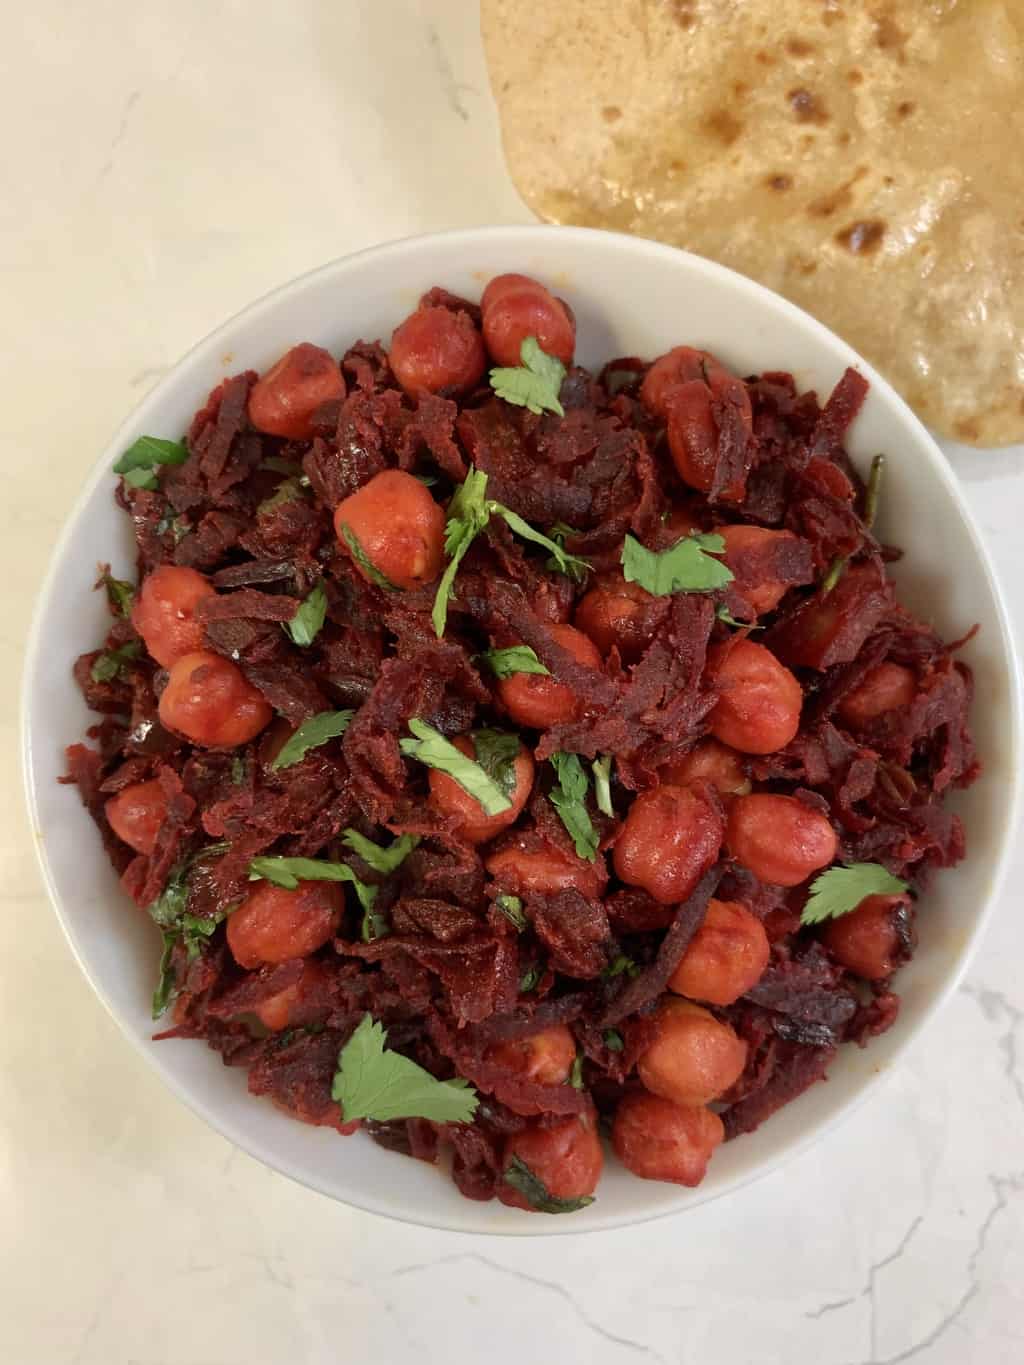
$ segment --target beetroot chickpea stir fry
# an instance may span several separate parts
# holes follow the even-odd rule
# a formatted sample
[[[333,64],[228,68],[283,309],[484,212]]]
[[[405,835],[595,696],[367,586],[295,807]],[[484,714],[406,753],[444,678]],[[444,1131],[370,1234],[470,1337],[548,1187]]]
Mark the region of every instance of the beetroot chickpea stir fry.
[[[868,385],[848,370],[823,406],[783,372],[743,378],[710,353],[684,344],[651,362],[617,358],[596,375],[575,364],[576,324],[571,308],[536,280],[511,273],[490,281],[478,306],[435,287],[383,345],[358,341],[341,356],[300,341],[265,371],[227,378],[207,398],[182,441],[145,436],[120,459],[117,495],[138,541],[136,582],[101,571],[113,621],[102,647],[78,659],[74,675],[98,721],[68,752],[68,775],[95,819],[125,891],[164,935],[154,1006],[163,1039],[202,1039],[288,1114],[435,1163],[445,1152],[462,1195],[546,1213],[572,1212],[592,1202],[607,1157],[641,1178],[696,1186],[718,1146],[751,1131],[825,1075],[839,1048],[889,1029],[899,1009],[894,979],[927,929],[928,880],[964,857],[963,830],[943,799],[979,772],[968,726],[972,676],[951,645],[899,604],[886,567],[899,553],[875,538],[881,459],[865,485],[842,446]]]

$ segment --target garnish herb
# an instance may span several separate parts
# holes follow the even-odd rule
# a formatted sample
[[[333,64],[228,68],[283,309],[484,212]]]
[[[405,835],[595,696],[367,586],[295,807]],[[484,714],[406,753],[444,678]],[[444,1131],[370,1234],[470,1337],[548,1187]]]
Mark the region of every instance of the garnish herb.
[[[249,867],[249,880],[264,879],[287,890],[296,890],[301,880],[313,880],[351,883],[364,911],[372,910],[378,888],[364,883],[348,864],[328,860],[293,857],[260,856],[252,860]]]
[[[438,731],[417,716],[407,722],[414,738],[404,738],[399,741],[402,754],[450,776],[471,796],[475,798],[487,815],[495,815],[509,809],[512,803],[499,782],[487,772],[482,764],[467,757]]]
[[[593,761],[591,765],[594,779],[596,804],[601,812],[607,816],[614,817],[615,813],[611,797],[610,778],[613,759],[611,755],[606,755]]]
[[[490,649],[481,656],[498,679],[504,679],[517,673],[543,675],[549,675],[549,671],[538,658],[534,650],[527,645],[516,645],[511,647]]]
[[[607,1029],[603,1035],[603,1040],[606,1047],[609,1051],[616,1052],[621,1052],[624,1048],[624,1041],[621,1034],[616,1029]]]
[[[626,955],[619,953],[601,973],[602,979],[613,979],[620,975],[626,974],[632,978],[638,975],[640,970],[636,963]]]
[[[558,570],[572,576],[590,569],[586,560],[570,555],[557,543],[533,528],[517,514],[496,501],[486,499],[487,473],[471,468],[465,481],[458,488],[449,503],[445,536],[445,550],[449,560],[438,586],[432,612],[432,621],[438,638],[443,636],[458,567],[476,536],[485,529],[492,515],[500,516],[514,533],[549,550]]]
[[[572,1087],[582,1091],[583,1088],[583,1081],[582,1068],[583,1056],[578,1050],[570,1070],[569,1082]]]
[[[484,771],[498,786],[507,797],[511,798],[516,786],[515,762],[520,750],[520,741],[516,735],[488,728],[473,731],[472,738],[477,761]]]
[[[186,461],[190,453],[184,444],[150,436],[142,436],[136,440],[114,465],[114,472],[121,474],[133,486],[152,490],[159,486],[156,476],[156,466],[167,464],[180,465]]]
[[[572,1213],[586,1207],[594,1202],[594,1196],[587,1195],[569,1199],[552,1196],[544,1184],[529,1167],[517,1156],[513,1156],[511,1161],[503,1176],[504,1180],[526,1198],[530,1207],[537,1211],[552,1214]]]
[[[405,834],[398,837],[386,848],[378,845],[353,828],[347,828],[343,834],[343,842],[375,871],[383,875],[389,875],[398,869],[407,856],[419,845],[421,839],[417,836]]]
[[[805,926],[815,925],[843,915],[853,910],[867,897],[873,895],[899,895],[908,892],[908,884],[889,873],[882,865],[875,863],[858,863],[850,865],[833,867],[818,876],[811,886],[811,893],[801,914],[801,924]]]
[[[564,826],[572,838],[578,856],[592,862],[596,859],[599,839],[586,806],[586,799],[589,783],[577,754],[553,753],[550,760],[556,771],[558,782],[550,794],[550,800],[557,810]]]
[[[536,988],[543,974],[543,969],[537,964],[533,964],[523,975],[519,983],[519,992],[522,994],[529,994]]]
[[[663,596],[678,592],[712,592],[727,586],[735,578],[730,569],[714,556],[724,553],[725,543],[721,536],[713,533],[698,533],[681,538],[670,548],[661,552],[650,551],[628,533],[624,540],[621,558],[625,580],[637,583],[655,596]]]
[[[509,403],[524,407],[536,414],[548,411],[564,417],[564,409],[559,400],[559,393],[567,371],[560,360],[543,352],[535,336],[523,338],[520,349],[520,367],[493,367],[490,372],[490,384],[496,395]]]
[[[283,481],[272,495],[259,504],[256,510],[256,515],[260,516],[274,510],[287,503],[301,499],[303,495],[303,489],[299,479],[294,476]]]
[[[284,628],[296,645],[302,647],[307,647],[312,643],[324,624],[328,603],[324,586],[321,581],[312,590],[298,608],[292,620],[284,624]]]
[[[244,760],[236,755],[232,758],[231,765],[231,780],[234,785],[241,785],[246,777],[246,766]]]
[[[567,561],[564,566],[556,556],[552,555],[545,563],[545,568],[551,571],[562,571],[576,583],[582,583],[590,569],[589,561],[577,556],[567,555]],[[580,533],[577,530],[561,522],[556,522],[549,530],[549,536],[559,550],[565,554],[565,540]]]
[[[518,932],[524,931],[527,926],[527,921],[522,909],[523,903],[520,897],[507,894],[501,894],[496,899],[494,903],[497,909],[511,922]]]
[[[340,1105],[343,1120],[369,1119],[381,1122],[416,1117],[440,1123],[466,1123],[471,1121],[479,1103],[478,1096],[466,1080],[459,1078],[440,1082],[418,1064],[386,1047],[386,1032],[380,1023],[374,1022],[370,1014],[366,1014],[340,1052],[332,1087],[332,1098]]]
[[[225,910],[211,917],[198,917],[187,913],[189,892],[188,875],[194,865],[208,857],[218,855],[226,849],[226,843],[211,844],[178,866],[171,874],[160,896],[147,908],[147,912],[162,931],[163,947],[158,972],[158,981],[152,999],[152,1018],[157,1019],[163,1014],[178,992],[172,963],[174,949],[179,942],[183,944],[190,962],[198,957],[203,947],[226,916]]]
[[[885,464],[885,454],[877,454],[872,460],[865,496],[864,526],[868,529],[872,529],[877,513],[881,484],[881,480]],[[849,560],[848,556],[839,555],[833,559],[821,585],[821,595],[826,596],[834,589],[846,570]]]
[[[400,590],[379,570],[366,553],[352,529],[347,524],[342,523],[340,530],[354,560],[363,570],[368,577],[377,587],[390,592],[396,592]]]
[[[129,581],[116,579],[107,571],[102,574],[97,587],[102,583],[106,591],[108,602],[117,615],[125,618],[129,617],[133,604],[135,592],[134,585]]]
[[[750,631],[763,629],[763,627],[752,622],[742,621],[735,619],[724,604],[720,604],[716,610],[716,618],[726,624],[741,629]]]
[[[319,713],[303,723],[285,743],[270,766],[275,770],[289,767],[302,759],[310,749],[318,747],[344,734],[354,714],[352,709]]]
[[[90,672],[93,681],[99,683],[112,681],[120,675],[124,665],[138,657],[142,651],[142,642],[133,640],[120,647],[103,651],[93,662]]]

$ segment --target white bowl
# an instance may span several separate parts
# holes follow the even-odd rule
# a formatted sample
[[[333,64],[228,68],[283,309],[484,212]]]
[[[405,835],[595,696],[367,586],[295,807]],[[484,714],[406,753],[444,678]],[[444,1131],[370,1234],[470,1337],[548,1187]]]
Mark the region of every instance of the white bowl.
[[[552,1234],[621,1227],[692,1207],[768,1171],[807,1146],[863,1098],[956,986],[999,891],[1019,796],[1019,694],[1010,631],[987,553],[946,461],[925,429],[883,379],[832,333],[782,298],[719,265],[648,241],[582,229],[515,227],[459,231],[391,243],[330,264],[254,304],[193,349],[138,407],[102,455],[60,540],[39,604],[28,653],[24,699],[24,761],[29,804],[49,893],[79,964],[123,1031],[183,1100],[219,1132],[272,1167],[319,1191],[360,1208],[436,1228],[509,1234]],[[127,517],[115,507],[112,463],[140,433],[178,437],[208,392],[226,373],[264,368],[291,344],[306,339],[339,353],[356,338],[386,338],[426,289],[435,284],[474,298],[491,275],[512,270],[536,275],[569,300],[577,316],[580,361],[591,366],[627,353],[652,357],[681,342],[712,350],[741,375],[766,369],[793,371],[799,385],[826,396],[848,365],[856,366],[871,382],[870,395],[848,438],[850,453],[862,469],[877,450],[889,455],[879,521],[881,534],[908,552],[895,571],[903,601],[953,639],[976,622],[982,630],[964,651],[978,682],[973,721],[985,772],[976,786],[954,799],[968,831],[968,861],[937,878],[920,914],[920,948],[898,983],[903,1005],[896,1027],[865,1049],[843,1048],[825,1084],[815,1086],[756,1132],[718,1149],[703,1185],[693,1191],[636,1179],[610,1161],[594,1205],[570,1218],[548,1218],[463,1199],[441,1171],[383,1150],[362,1134],[343,1140],[331,1131],[306,1127],[247,1093],[243,1070],[227,1068],[201,1043],[153,1041],[149,1005],[159,950],[157,930],[127,903],[74,787],[58,786],[65,745],[79,739],[92,719],[71,679],[72,661],[102,638],[107,613],[100,594],[91,591],[98,560],[133,577],[134,547]]]

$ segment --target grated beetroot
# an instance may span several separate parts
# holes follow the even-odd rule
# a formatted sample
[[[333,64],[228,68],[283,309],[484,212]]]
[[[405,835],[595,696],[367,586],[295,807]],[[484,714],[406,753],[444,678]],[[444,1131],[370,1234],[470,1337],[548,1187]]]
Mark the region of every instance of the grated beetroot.
[[[263,733],[229,751],[194,746],[162,723],[158,705],[169,676],[142,650],[104,678],[98,649],[77,660],[73,677],[101,722],[67,752],[68,776],[95,820],[126,891],[140,907],[156,902],[174,872],[189,871],[187,912],[212,930],[196,949],[172,943],[173,1023],[157,1037],[203,1039],[229,1065],[246,1067],[250,1087],[303,1121],[351,1132],[330,1092],[339,1051],[367,1011],[389,1029],[388,1043],[441,1079],[464,1076],[482,1099],[472,1124],[435,1125],[418,1118],[363,1124],[380,1145],[431,1163],[449,1148],[456,1186],[469,1199],[494,1197],[515,1135],[599,1112],[610,1119],[623,1095],[637,1086],[636,1064],[669,1027],[660,1011],[672,976],[704,922],[710,899],[740,902],[763,927],[772,951],[762,977],[741,999],[711,1012],[747,1045],[743,1072],[717,1102],[728,1138],[748,1133],[822,1077],[843,1042],[863,1043],[892,1025],[900,1005],[891,978],[856,978],[799,919],[809,888],[765,884],[726,851],[679,903],[666,904],[609,872],[631,795],[659,783],[659,767],[707,737],[721,692],[707,673],[708,652],[756,617],[748,594],[771,579],[782,597],[753,637],[796,673],[805,699],[798,733],[781,751],[740,757],[756,790],[796,797],[835,829],[842,861],[879,862],[918,891],[965,855],[962,827],[940,798],[979,775],[968,722],[972,675],[951,646],[897,603],[884,551],[862,521],[865,491],[843,448],[843,436],[865,399],[868,384],[849,369],[823,407],[782,372],[726,382],[710,400],[709,491],[684,487],[669,457],[665,422],[640,401],[646,362],[615,360],[597,377],[571,367],[561,388],[564,418],[512,406],[481,385],[461,395],[403,392],[381,345],[359,341],[339,361],[346,384],[310,415],[311,439],[295,441],[254,430],[247,411],[255,373],[225,379],[190,423],[185,464],[161,467],[156,491],[120,483],[116,497],[135,528],[140,582],[162,564],[200,569],[216,590],[197,607],[207,651],[234,663],[278,717]],[[334,535],[336,506],[386,469],[423,475],[442,504],[472,465],[489,475],[487,494],[547,533],[558,523],[567,551],[588,557],[599,577],[576,584],[495,516],[462,562],[443,640],[430,625],[435,583],[397,593],[366,579]],[[404,758],[398,743],[416,716],[450,738],[486,726],[509,727],[480,654],[508,644],[527,645],[575,701],[574,713],[525,738],[536,764],[533,792],[516,824],[479,847],[466,842],[457,819],[429,802],[426,770]],[[636,609],[645,647],[627,665],[614,647],[599,669],[580,662],[556,637],[589,587],[619,582],[619,551],[627,532],[655,550],[672,545],[671,513],[706,531],[737,523],[792,533],[738,546],[726,590],[650,599]],[[364,942],[361,910],[349,889],[336,934],[311,955],[244,971],[230,954],[221,920],[248,894],[251,859],[266,854],[344,859],[376,893],[384,935]],[[601,851],[583,861],[548,797],[553,780],[548,756],[614,757],[616,815],[589,810]],[[490,1049],[568,1029],[577,1046],[577,1084],[536,1080]],[[135,852],[109,826],[106,802],[155,778],[166,806],[151,852]],[[344,735],[281,769],[271,765],[288,733],[314,715],[346,707],[355,713]],[[910,671],[910,701],[852,722],[848,700],[883,663]],[[377,872],[339,841],[350,826],[378,842],[413,833],[420,843],[390,877]],[[298,647],[283,629],[318,582],[327,592],[326,620],[310,646]],[[904,899],[893,919],[899,963],[914,951],[914,912]],[[480,323],[479,307],[434,288],[423,304]],[[106,651],[141,643],[130,621],[113,610]],[[527,861],[560,869],[558,885],[531,883]],[[501,910],[500,896],[519,896],[524,929]],[[829,593],[815,586],[838,559],[847,567]]]

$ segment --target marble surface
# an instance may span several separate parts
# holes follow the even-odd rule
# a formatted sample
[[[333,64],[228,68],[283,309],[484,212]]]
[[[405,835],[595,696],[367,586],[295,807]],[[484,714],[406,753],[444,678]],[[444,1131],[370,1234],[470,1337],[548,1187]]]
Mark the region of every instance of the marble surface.
[[[874,1100],[802,1160],[735,1196],[636,1231],[547,1242],[485,1240],[403,1227],[338,1207],[265,1170],[209,1131],[165,1092],[93,998],[63,941],[37,875],[16,765],[18,671],[33,598],[59,527],[97,453],[127,410],[190,343],[255,296],[326,259],[385,239],[448,226],[529,220],[503,170],[471,2],[164,0],[44,0],[7,29],[0,103],[5,128],[0,238],[5,392],[0,414],[7,515],[2,543],[3,815],[0,845],[0,1361],[14,1365],[318,1365],[342,1359],[374,1363],[541,1360],[860,1365],[926,1360],[929,1365],[1009,1365],[1024,1358],[1024,988],[1021,984],[1020,855],[994,925],[964,987]],[[1017,631],[1024,627],[1024,448],[992,453],[949,450],[1011,595]]]

